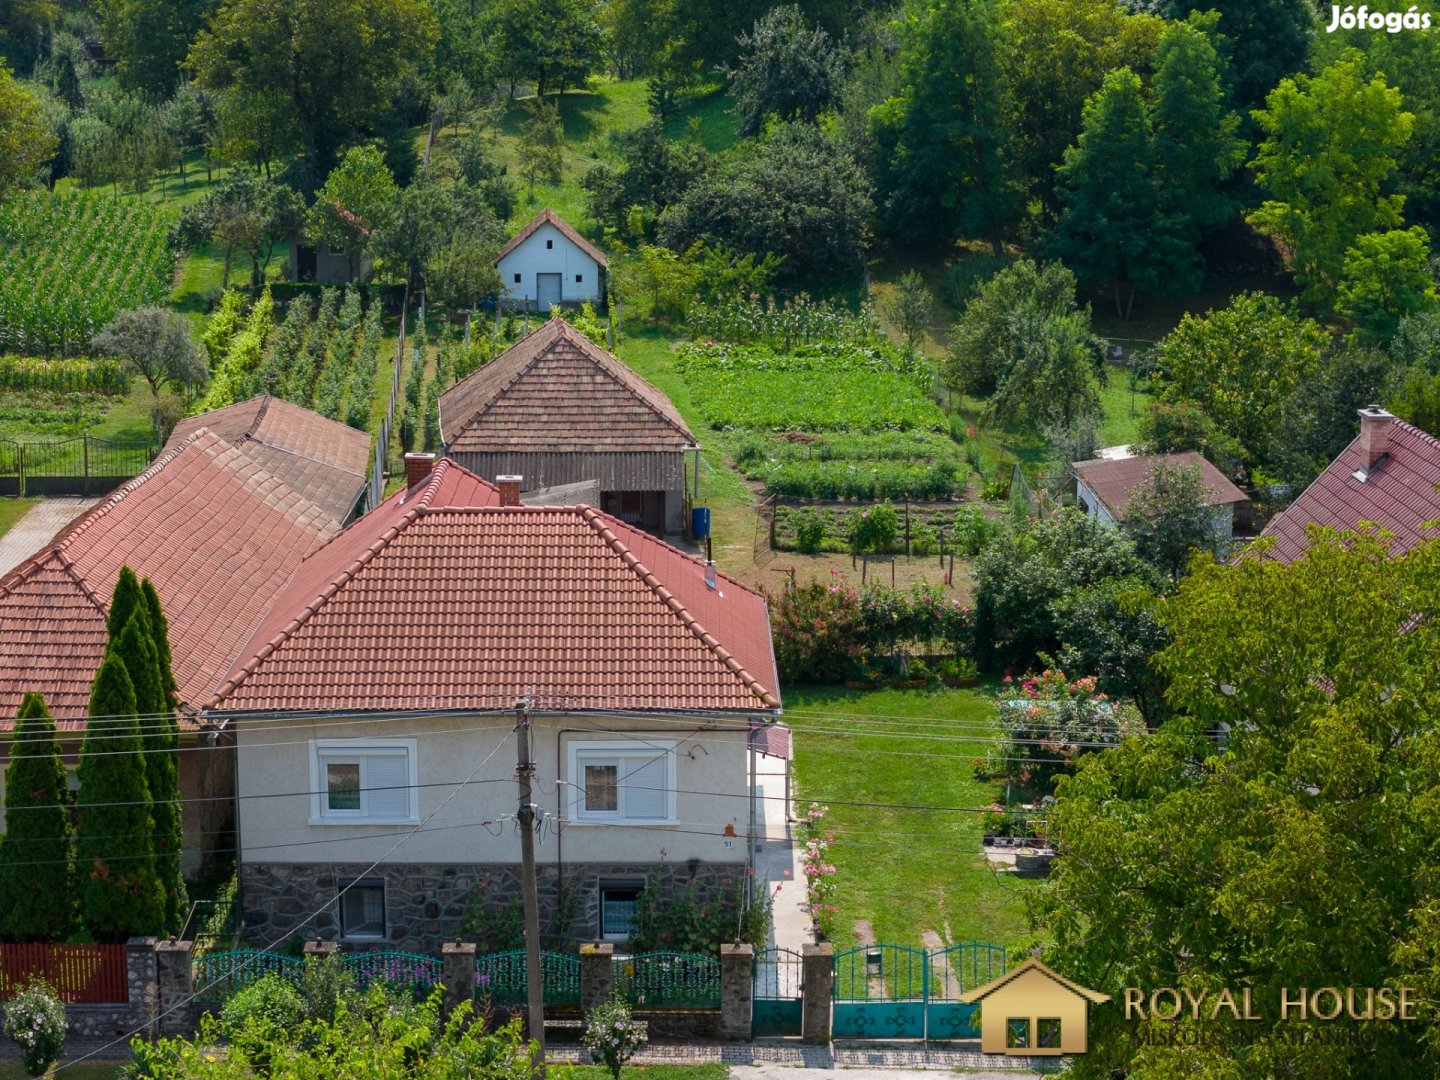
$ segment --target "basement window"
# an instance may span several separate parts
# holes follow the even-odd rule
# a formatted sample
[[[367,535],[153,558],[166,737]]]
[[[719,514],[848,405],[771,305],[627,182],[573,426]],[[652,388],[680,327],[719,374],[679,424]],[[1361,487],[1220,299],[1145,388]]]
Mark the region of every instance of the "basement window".
[[[385,888],[383,878],[366,878],[353,881],[340,897],[340,918],[342,935],[347,938],[372,940],[383,939],[386,934],[385,903]]]
[[[600,940],[615,941],[627,941],[634,928],[637,899],[644,888],[644,881],[622,880],[610,881],[602,880],[600,884]]]

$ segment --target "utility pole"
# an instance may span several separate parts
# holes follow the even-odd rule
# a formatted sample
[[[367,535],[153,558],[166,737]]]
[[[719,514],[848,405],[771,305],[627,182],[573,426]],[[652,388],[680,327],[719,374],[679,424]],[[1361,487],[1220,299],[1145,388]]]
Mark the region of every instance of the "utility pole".
[[[530,692],[527,687],[526,695],[517,705],[517,761],[516,774],[519,785],[518,819],[521,844],[523,901],[526,944],[526,960],[529,1034],[538,1046],[532,1066],[532,1075],[538,1080],[545,1080],[545,1052],[544,1013],[539,912],[534,845],[535,829],[535,813],[532,801],[532,783],[535,773],[535,764],[530,757],[529,739],[530,729]]]

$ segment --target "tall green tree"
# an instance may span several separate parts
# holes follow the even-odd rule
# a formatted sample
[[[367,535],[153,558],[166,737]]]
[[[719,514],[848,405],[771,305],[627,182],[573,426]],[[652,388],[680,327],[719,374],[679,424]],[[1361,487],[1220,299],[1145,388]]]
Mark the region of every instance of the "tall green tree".
[[[1271,196],[1248,218],[1253,225],[1284,243],[1307,299],[1326,306],[1334,303],[1346,254],[1362,235],[1401,228],[1404,197],[1394,190],[1398,155],[1410,136],[1415,116],[1404,110],[1400,92],[1379,76],[1366,77],[1359,55],[1348,53],[1315,76],[1288,77],[1268,96],[1266,108],[1254,114],[1265,136],[1251,165],[1259,183]]]
[[[173,711],[179,704],[176,680],[173,671],[173,656],[169,636],[169,623],[163,612],[158,592],[148,576],[140,583],[149,619],[152,638],[155,646],[168,708]]]
[[[1169,19],[1182,20],[1197,12],[1217,12],[1219,17],[1216,40],[1221,46],[1227,69],[1227,82],[1237,104],[1243,110],[1259,105],[1282,78],[1304,70],[1316,28],[1316,7],[1307,0],[1160,0],[1159,11]]]
[[[1155,175],[1164,214],[1192,246],[1237,213],[1237,202],[1226,184],[1244,159],[1246,144],[1238,135],[1239,117],[1228,109],[1224,78],[1224,64],[1205,28],[1214,21],[1194,18],[1169,25],[1159,40],[1152,89]]]
[[[519,145],[522,156],[522,173],[529,187],[528,197],[533,202],[535,184],[540,178],[552,183],[559,183],[563,176],[563,163],[564,131],[557,103],[545,101],[543,97],[537,95],[530,103],[520,131]]]
[[[844,71],[838,48],[822,28],[808,25],[798,5],[771,8],[740,40],[742,52],[734,67],[727,70],[741,135],[759,134],[767,117],[773,115],[783,120],[815,120],[835,103]]]
[[[1433,311],[1440,302],[1431,268],[1429,236],[1421,226],[1362,235],[1346,253],[1337,290],[1336,311],[1354,320],[1360,340],[1378,343],[1388,342],[1404,316]]]
[[[1022,210],[1018,189],[1010,178],[1003,156],[1007,135],[1001,119],[1000,32],[1000,0],[942,0],[938,3],[912,3],[905,8],[900,93],[870,109],[868,129],[874,144],[878,192],[883,213],[891,229],[909,241],[944,245],[959,236],[984,237],[998,258],[1002,240]]]
[[[1241,293],[1228,306],[1199,316],[1185,315],[1175,330],[1160,342],[1156,353],[1161,382],[1159,397],[1167,403],[1195,402],[1222,431],[1240,444],[1247,464],[1268,465],[1273,459],[1280,410],[1294,388],[1312,377],[1319,366],[1321,350],[1328,340],[1325,330],[1312,320],[1297,316],[1276,298],[1262,293]]]
[[[112,652],[102,661],[92,690],[85,741],[80,756],[77,806],[76,865],[81,921],[97,942],[123,942],[133,935],[160,934],[165,926],[165,891],[156,871],[153,819],[134,688],[123,660]]]
[[[1126,505],[1126,527],[1139,556],[1173,580],[1179,580],[1194,552],[1201,551],[1223,556],[1229,538],[1228,518],[1224,527],[1217,519],[1217,511],[1228,514],[1230,507],[1214,508],[1210,502],[1210,493],[1198,466],[1175,465],[1162,461],[1132,493]]]
[[[215,6],[213,0],[100,0],[98,11],[107,54],[116,60],[116,73],[122,86],[139,91],[154,99],[168,98],[180,82],[182,65],[192,42],[203,27],[207,16]]]
[[[54,155],[59,141],[45,123],[41,103],[18,82],[4,63],[0,61],[0,199],[14,190],[35,184],[38,170]]]
[[[327,177],[306,217],[306,235],[312,242],[325,244],[345,253],[352,280],[356,276],[359,262],[372,238],[383,228],[392,209],[399,189],[379,150],[372,145],[351,147],[340,162]]]
[[[60,755],[55,724],[40,694],[26,693],[19,707],[5,779],[5,835],[0,841],[0,937],[7,941],[65,941],[75,929],[75,886],[66,771]]]
[[[140,579],[128,565],[122,565],[113,591],[107,616],[107,639],[109,644],[115,643],[132,616],[139,609],[149,616]]]
[[[1440,544],[1430,541],[1395,559],[1380,537],[1320,533],[1304,558],[1286,564],[1259,556],[1198,568],[1158,610],[1169,642],[1156,661],[1169,681],[1168,700],[1178,715],[1152,736],[1124,740],[1118,748],[1093,756],[1058,786],[1048,828],[1063,853],[1045,888],[1033,891],[1032,915],[1048,940],[1043,959],[1082,984],[1118,996],[1124,987],[1251,987],[1255,1002],[1277,1002],[1282,986],[1415,987],[1418,1001],[1435,994],[1440,898],[1431,865],[1413,854],[1440,845],[1440,740],[1434,672],[1440,669],[1440,628],[1414,616],[1440,603]],[[1175,1045],[1145,1045],[1139,1026],[1115,1007],[1091,1011],[1088,1053],[1073,1060],[1076,1080],[1250,1077],[1375,1075],[1414,1080],[1434,1075],[1440,1055],[1428,1022],[1364,1024],[1373,1039],[1339,1039],[1280,1017],[1273,1006],[1219,1038],[1205,1011],[1165,1023]],[[1219,746],[1209,732],[1229,732]]]
[[[165,931],[176,934],[180,929],[189,904],[180,864],[183,839],[182,813],[178,777],[178,728],[167,704],[166,683],[147,606],[133,614],[113,646],[113,654],[122,660],[134,686],[142,749],[153,827],[155,870],[165,894]]]
[[[1106,289],[1113,295],[1117,317],[1129,318],[1137,288],[1150,292],[1184,292],[1198,286],[1202,271],[1199,258],[1175,220],[1165,212],[1171,205],[1162,198],[1154,157],[1150,121],[1139,78],[1127,68],[1109,72],[1097,94],[1085,106],[1081,132],[1075,146],[1066,150],[1059,174],[1061,214],[1051,240],[1054,250],[1083,282]]]
[[[581,86],[600,63],[602,38],[595,0],[500,0],[486,8],[486,17],[491,45],[513,89],[521,82],[533,82],[537,96]]]
[[[424,0],[224,0],[192,45],[187,62],[201,87],[227,92],[222,122],[247,154],[277,156],[294,150],[302,151],[317,177],[326,175],[337,159],[341,147],[381,122],[392,107],[400,82],[424,69],[439,30]]]
[[[1157,43],[1166,23],[1151,14],[1128,13],[1125,6],[1110,0],[1026,0],[1006,4],[1002,9],[1002,34],[997,56],[1000,69],[1002,117],[1006,134],[1005,155],[1013,176],[1022,186],[1025,199],[1039,201],[1042,221],[1051,222],[1059,213],[1055,172],[1067,147],[1074,143],[1081,129],[1084,104],[1100,88],[1107,72],[1126,66],[1145,79],[1153,70]]]

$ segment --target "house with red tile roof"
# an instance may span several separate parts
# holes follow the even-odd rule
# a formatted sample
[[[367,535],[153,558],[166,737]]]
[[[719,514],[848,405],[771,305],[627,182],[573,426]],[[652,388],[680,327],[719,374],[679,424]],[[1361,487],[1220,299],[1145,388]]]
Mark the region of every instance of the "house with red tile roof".
[[[292,489],[339,521],[348,521],[358,508],[366,483],[372,440],[369,434],[268,394],[181,420],[173,430],[165,450],[183,441],[202,427],[225,439]]]
[[[608,257],[551,209],[546,208],[539,213],[501,249],[493,262],[500,275],[503,302],[513,308],[545,313],[562,306],[576,307],[587,302],[601,307],[605,299],[605,275],[608,269]]]
[[[519,902],[514,726],[522,701],[529,709],[539,829],[536,848],[545,919],[562,939],[626,939],[640,890],[693,881],[702,899],[713,899],[744,882],[751,806],[747,766],[752,721],[779,713],[780,697],[765,599],[712,567],[593,507],[522,505],[518,477],[495,486],[448,459],[432,466],[411,458],[407,486],[307,559],[277,595],[217,687],[203,715],[236,738],[241,876],[247,934],[255,944],[271,944],[303,925],[304,935],[433,951],[455,935],[483,880],[491,903]]]
[[[1300,558],[1308,548],[1310,526],[1323,526],[1338,530],[1354,530],[1362,523],[1374,523],[1390,534],[1390,554],[1403,555],[1423,539],[1435,537],[1437,530],[1425,528],[1425,523],[1440,519],[1440,439],[1374,406],[1359,410],[1360,428],[1357,436],[1285,511],[1272,519],[1260,536],[1271,543],[1260,548],[1265,557],[1288,563]]]
[[[1216,539],[1229,540],[1233,535],[1236,511],[1248,505],[1249,497],[1197,451],[1186,452],[1152,455],[1135,455],[1125,454],[1072,463],[1071,469],[1076,482],[1077,503],[1089,514],[1110,524],[1123,527],[1129,516],[1129,501],[1135,492],[1150,481],[1156,470],[1162,467],[1196,469],[1208,494],[1208,504],[1212,509]]]
[[[686,474],[685,451],[696,447],[696,440],[674,406],[663,393],[557,316],[445,391],[439,398],[439,424],[443,453],[488,480],[503,475],[521,475],[527,490],[588,482],[600,484],[599,509],[655,535],[676,535],[684,530]]]
[[[109,600],[122,565],[154,583],[169,625],[175,675],[182,704],[181,788],[187,802],[184,818],[187,869],[210,849],[231,815],[231,751],[195,717],[281,585],[304,560],[341,532],[340,521],[283,483],[228,439],[201,427],[168,447],[149,468],[61,530],[48,544],[0,580],[0,740],[8,737],[21,696],[29,690],[43,694],[63,736],[66,759],[73,765],[86,725],[90,686],[104,653]]]

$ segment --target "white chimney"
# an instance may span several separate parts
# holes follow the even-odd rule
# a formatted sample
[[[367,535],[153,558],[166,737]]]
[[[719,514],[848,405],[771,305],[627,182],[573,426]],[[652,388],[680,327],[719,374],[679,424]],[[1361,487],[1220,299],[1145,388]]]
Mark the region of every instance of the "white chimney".
[[[1362,459],[1362,466],[1367,472],[1375,467],[1378,462],[1388,451],[1393,426],[1394,416],[1376,405],[1369,405],[1357,411],[1361,417],[1360,444]]]
[[[500,494],[500,503],[501,507],[510,506],[521,506],[521,487],[524,477],[517,475],[503,475],[495,477]]]

